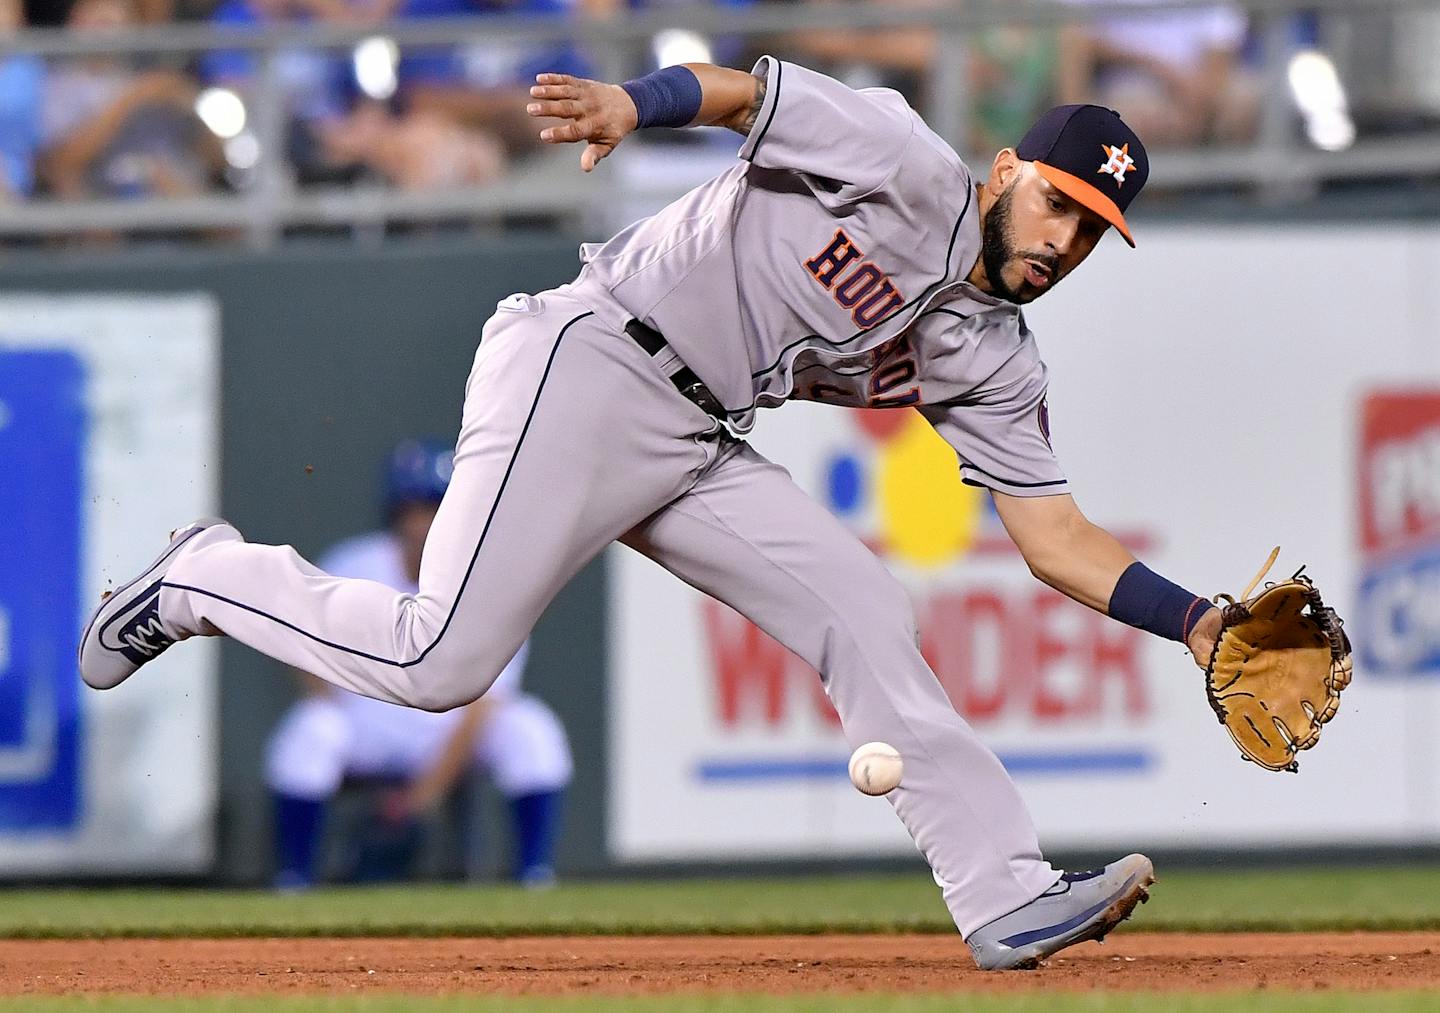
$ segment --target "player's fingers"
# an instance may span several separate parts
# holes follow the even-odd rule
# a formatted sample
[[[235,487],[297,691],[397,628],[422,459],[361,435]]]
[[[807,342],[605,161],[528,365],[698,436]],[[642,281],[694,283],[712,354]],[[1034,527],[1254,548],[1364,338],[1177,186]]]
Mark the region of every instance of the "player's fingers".
[[[601,159],[607,156],[611,149],[603,145],[590,143],[581,155],[581,167],[586,172],[592,171]]]
[[[576,79],[571,76],[566,74],[550,73],[540,73],[535,76],[535,80],[537,84],[546,85],[562,85],[575,83]]]
[[[571,143],[587,139],[590,131],[590,124],[588,120],[581,119],[545,129],[540,132],[540,140],[550,143]]]
[[[584,115],[584,108],[579,102],[569,99],[562,100],[549,100],[529,103],[526,108],[529,115],[533,117],[552,117],[568,119],[578,119]]]
[[[576,99],[580,97],[580,89],[573,85],[568,84],[564,85],[536,85],[531,87],[529,91],[531,97],[541,99]]]

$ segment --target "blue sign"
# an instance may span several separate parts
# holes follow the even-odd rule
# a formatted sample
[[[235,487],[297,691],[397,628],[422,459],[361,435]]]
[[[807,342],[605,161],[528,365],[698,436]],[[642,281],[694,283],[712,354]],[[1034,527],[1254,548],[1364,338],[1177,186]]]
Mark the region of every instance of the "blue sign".
[[[1087,776],[1097,774],[1134,774],[1151,772],[1158,764],[1158,758],[1143,748],[1075,750],[1061,751],[1001,752],[997,756],[1011,777],[1042,776]],[[847,782],[849,758],[845,756],[796,758],[774,757],[720,758],[699,761],[694,772],[698,780],[707,783],[732,783],[817,780]]]
[[[1417,549],[1365,574],[1360,585],[1360,612],[1357,618],[1365,634],[1356,640],[1359,656],[1357,661],[1368,674],[1434,678],[1440,675],[1440,603],[1440,546],[1431,545]]]
[[[0,832],[55,831],[74,827],[80,818],[80,707],[75,651],[79,633],[81,504],[86,426],[84,371],[79,359],[67,351],[0,350]]]

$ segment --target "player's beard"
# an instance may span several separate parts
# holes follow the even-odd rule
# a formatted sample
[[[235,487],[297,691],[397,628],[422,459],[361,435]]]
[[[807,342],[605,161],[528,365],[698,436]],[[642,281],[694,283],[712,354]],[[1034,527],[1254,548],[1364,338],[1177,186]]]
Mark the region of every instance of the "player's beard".
[[[1042,254],[1019,254],[1013,232],[1012,209],[1013,197],[1016,183],[1012,182],[993,203],[982,223],[982,243],[981,256],[986,275],[994,294],[1000,298],[1016,304],[1028,303],[1052,288],[1058,281],[1058,265],[1054,257]],[[1050,266],[1052,277],[1051,283],[1039,291],[1018,291],[1010,286],[1003,275],[1007,266],[1021,260],[1023,255]],[[1030,288],[1029,283],[1021,281],[1021,290]]]

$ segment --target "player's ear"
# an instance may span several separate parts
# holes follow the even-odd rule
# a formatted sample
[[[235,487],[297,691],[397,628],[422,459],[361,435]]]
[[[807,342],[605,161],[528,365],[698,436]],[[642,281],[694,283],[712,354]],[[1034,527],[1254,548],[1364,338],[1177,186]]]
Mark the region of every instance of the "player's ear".
[[[1013,148],[1004,148],[996,154],[990,173],[985,185],[992,197],[998,197],[1018,176],[1024,164]]]

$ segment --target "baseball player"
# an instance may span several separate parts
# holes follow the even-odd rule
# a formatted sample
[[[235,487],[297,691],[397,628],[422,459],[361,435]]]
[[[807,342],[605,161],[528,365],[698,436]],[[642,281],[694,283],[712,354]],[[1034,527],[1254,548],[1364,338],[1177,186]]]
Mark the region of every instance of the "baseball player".
[[[572,774],[572,760],[564,728],[543,701],[520,691],[529,644],[522,644],[481,701],[441,714],[398,707],[331,687],[301,699],[282,718],[267,748],[266,780],[276,802],[277,888],[297,890],[313,884],[325,806],[347,775],[406,778],[407,786],[386,796],[383,816],[393,827],[404,827],[442,800],[460,775],[476,762],[486,768],[509,803],[515,852],[513,875],[523,885],[540,888],[553,882],[553,854],[562,792]],[[385,464],[385,528],[341,542],[319,561],[323,570],[334,575],[375,581],[404,593],[417,594],[422,548],[451,477],[453,448],[430,441],[407,440],[396,446]]]
[[[1044,860],[1025,804],[1000,762],[953,709],[917,647],[914,612],[905,591],[845,527],[742,439],[758,409],[796,398],[886,409],[914,406],[955,449],[964,480],[990,489],[1001,519],[1035,575],[1083,604],[1209,655],[1220,619],[1206,601],[1152,572],[1078,510],[1048,438],[1046,371],[1020,308],[1065,280],[1111,227],[1134,245],[1124,214],[1149,173],[1145,147],[1114,111],[1087,105],[1053,109],[977,175],[892,90],[852,88],[798,65],[765,56],[749,73],[703,64],[670,67],[623,86],[542,73],[528,112],[564,120],[540,131],[543,142],[582,144],[581,168],[589,172],[636,128],[718,124],[742,134],[738,164],[604,243],[582,246],[583,269],[573,284],[504,299],[486,325],[468,382],[453,479],[425,547],[417,595],[323,573],[288,548],[249,543],[227,522],[203,519],[178,531],[156,561],[101,603],[82,640],[79,665],[91,687],[114,687],[177,639],[221,633],[363,695],[438,711],[466,704],[485,693],[554,593],[587,561],[617,538],[743,614],[818,669],[851,747],[878,739],[904,757],[905,782],[887,797],[930,865],[951,914],[981,968],[1023,967],[1079,940],[1103,936],[1143,899],[1154,874],[1148,858],[1133,854],[1093,872],[1063,873]]]

